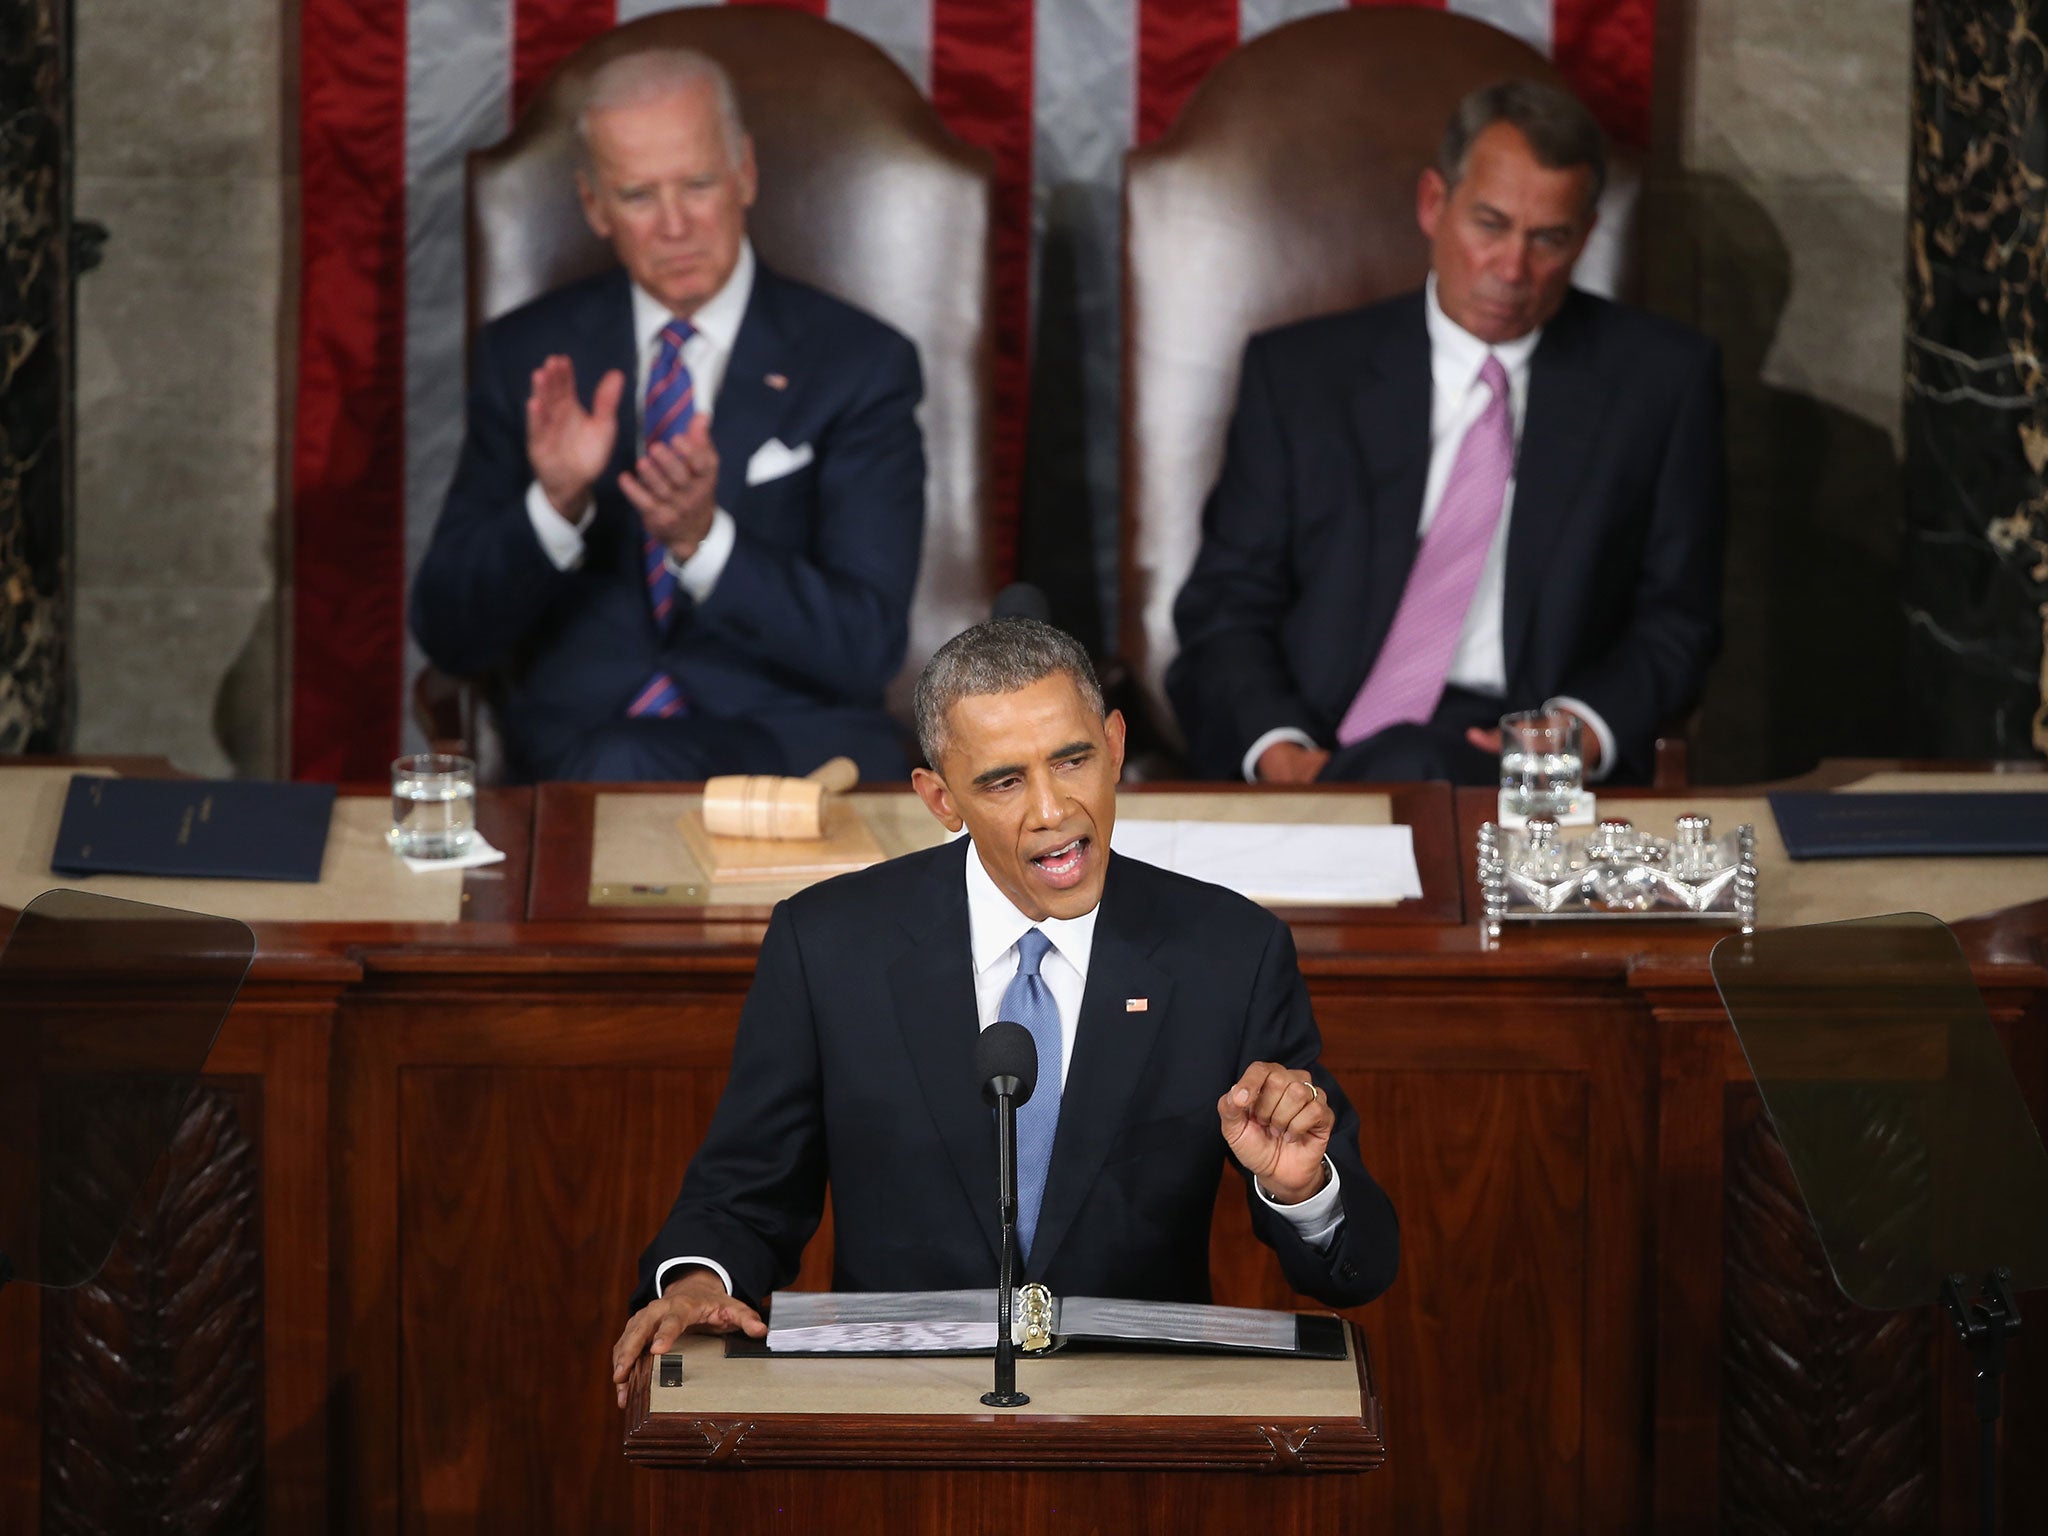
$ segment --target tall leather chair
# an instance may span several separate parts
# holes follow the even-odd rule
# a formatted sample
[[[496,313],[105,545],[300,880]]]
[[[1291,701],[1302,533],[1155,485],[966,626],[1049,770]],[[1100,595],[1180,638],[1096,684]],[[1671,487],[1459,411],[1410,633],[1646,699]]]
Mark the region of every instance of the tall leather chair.
[[[595,68],[624,52],[686,47],[715,58],[731,75],[757,154],[759,189],[748,231],[763,262],[878,316],[911,338],[921,358],[926,396],[920,411],[928,466],[926,528],[905,669],[889,693],[890,709],[908,724],[910,687],[930,654],[960,629],[988,616],[993,589],[990,554],[991,245],[992,158],[954,138],[910,79],[880,49],[843,27],[775,7],[701,7],[658,13],[603,34],[572,54],[538,92],[508,137],[468,158],[466,190],[469,331],[551,289],[612,265],[612,251],[587,226],[576,192],[575,114]],[[437,739],[476,724],[475,715],[431,669],[415,686],[415,710]]]
[[[1280,27],[1233,53],[1210,73],[1166,135],[1126,157],[1124,205],[1124,337],[1120,645],[1140,706],[1170,750],[1183,744],[1163,689],[1164,672],[1178,649],[1171,609],[1200,545],[1202,507],[1219,470],[1244,347],[1252,334],[1297,319],[1369,303],[1422,285],[1429,251],[1414,217],[1418,176],[1431,163],[1452,108],[1469,90],[1512,76],[1564,84],[1550,64],[1527,45],[1482,23],[1431,9],[1375,8],[1324,14]],[[1632,166],[1616,163],[1576,281],[1610,296],[1623,284],[1638,179]]]

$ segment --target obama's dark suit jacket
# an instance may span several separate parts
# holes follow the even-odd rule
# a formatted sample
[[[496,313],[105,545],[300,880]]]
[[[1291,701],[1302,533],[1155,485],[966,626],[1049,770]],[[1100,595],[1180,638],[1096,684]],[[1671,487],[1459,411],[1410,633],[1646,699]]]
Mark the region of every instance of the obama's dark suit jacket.
[[[836,1290],[991,1288],[998,1259],[996,1133],[972,1069],[977,1030],[962,840],[810,888],[775,910],[739,1028],[728,1087],[666,1223],[643,1257],[636,1307],[650,1300],[657,1266],[682,1255],[709,1256],[729,1268],[736,1293],[754,1303],[793,1280],[830,1184]],[[1225,1158],[1215,1102],[1256,1059],[1310,1069],[1337,1114],[1328,1152],[1340,1176],[1345,1222],[1331,1253],[1320,1254],[1246,1187],[1254,1225],[1296,1289],[1336,1306],[1358,1305],[1385,1290],[1395,1275],[1399,1240],[1392,1206],[1360,1161],[1355,1112],[1318,1060],[1320,1042],[1288,929],[1268,912],[1229,892],[1115,854],[1110,858],[1042,1211],[1023,1277],[1064,1294],[1206,1301],[1210,1223]]]

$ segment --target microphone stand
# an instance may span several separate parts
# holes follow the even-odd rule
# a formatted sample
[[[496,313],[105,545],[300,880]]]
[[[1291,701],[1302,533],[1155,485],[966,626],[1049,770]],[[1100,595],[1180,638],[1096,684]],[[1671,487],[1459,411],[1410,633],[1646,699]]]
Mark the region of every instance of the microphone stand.
[[[1016,1261],[1016,1219],[1018,1210],[1015,1105],[1010,1091],[1002,1091],[1005,1085],[1014,1091],[1018,1080],[1007,1077],[996,1080],[1000,1231],[996,1345],[993,1390],[980,1396],[984,1405],[1007,1408],[1029,1404],[1030,1396],[1017,1391],[1012,1319],[1014,1269]]]
[[[1979,1529],[1986,1534],[1998,1531],[1999,1476],[1997,1422],[2000,1415],[2007,1339],[2021,1331],[2021,1316],[2011,1288],[2011,1270],[1999,1265],[1983,1276],[1976,1299],[1968,1295],[1969,1276],[1959,1273],[1946,1276],[1942,1288],[1942,1304],[1971,1353],[1976,1387],[1976,1404],[1980,1425],[1979,1464]]]

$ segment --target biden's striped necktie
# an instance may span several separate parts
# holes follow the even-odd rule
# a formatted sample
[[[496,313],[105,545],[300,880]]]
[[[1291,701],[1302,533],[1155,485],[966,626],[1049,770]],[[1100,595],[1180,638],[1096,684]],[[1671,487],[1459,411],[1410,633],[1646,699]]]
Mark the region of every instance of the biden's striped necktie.
[[[666,442],[686,432],[695,416],[694,385],[681,351],[694,330],[686,321],[672,320],[661,330],[655,362],[650,372],[643,416],[645,443]],[[643,535],[644,571],[655,627],[666,636],[681,588],[666,559],[666,547],[653,537]],[[628,717],[670,717],[684,712],[687,705],[674,679],[665,671],[659,671],[646,683],[627,708]]]

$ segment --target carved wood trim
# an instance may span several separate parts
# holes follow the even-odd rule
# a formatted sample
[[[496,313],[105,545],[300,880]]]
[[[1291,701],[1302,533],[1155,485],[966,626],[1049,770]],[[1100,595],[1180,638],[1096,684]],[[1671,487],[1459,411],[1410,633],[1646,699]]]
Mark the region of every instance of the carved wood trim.
[[[1255,1419],[1183,1417],[1097,1419],[1003,1418],[992,1415],[863,1417],[815,1415],[764,1415],[749,1419],[704,1419],[652,1415],[626,1437],[627,1458],[642,1467],[756,1468],[845,1466],[944,1469],[1100,1469],[1221,1470],[1311,1474],[1368,1472],[1385,1462],[1384,1444],[1359,1421],[1268,1423]]]
[[[201,1086],[99,1276],[77,1289],[47,1293],[42,1325],[43,1525],[44,1536],[92,1535],[139,1527],[211,1532],[259,1531],[264,1511],[263,1266],[258,1093],[252,1081],[210,1079]],[[84,1159],[51,1193],[52,1202],[93,1198]]]
[[[1878,1313],[1855,1306],[1837,1291],[1778,1138],[1753,1086],[1733,1083],[1726,1091],[1719,1528],[1795,1532],[1821,1529],[1910,1533],[1936,1528],[1939,1384],[1932,1379],[1935,1334],[1932,1308]]]

